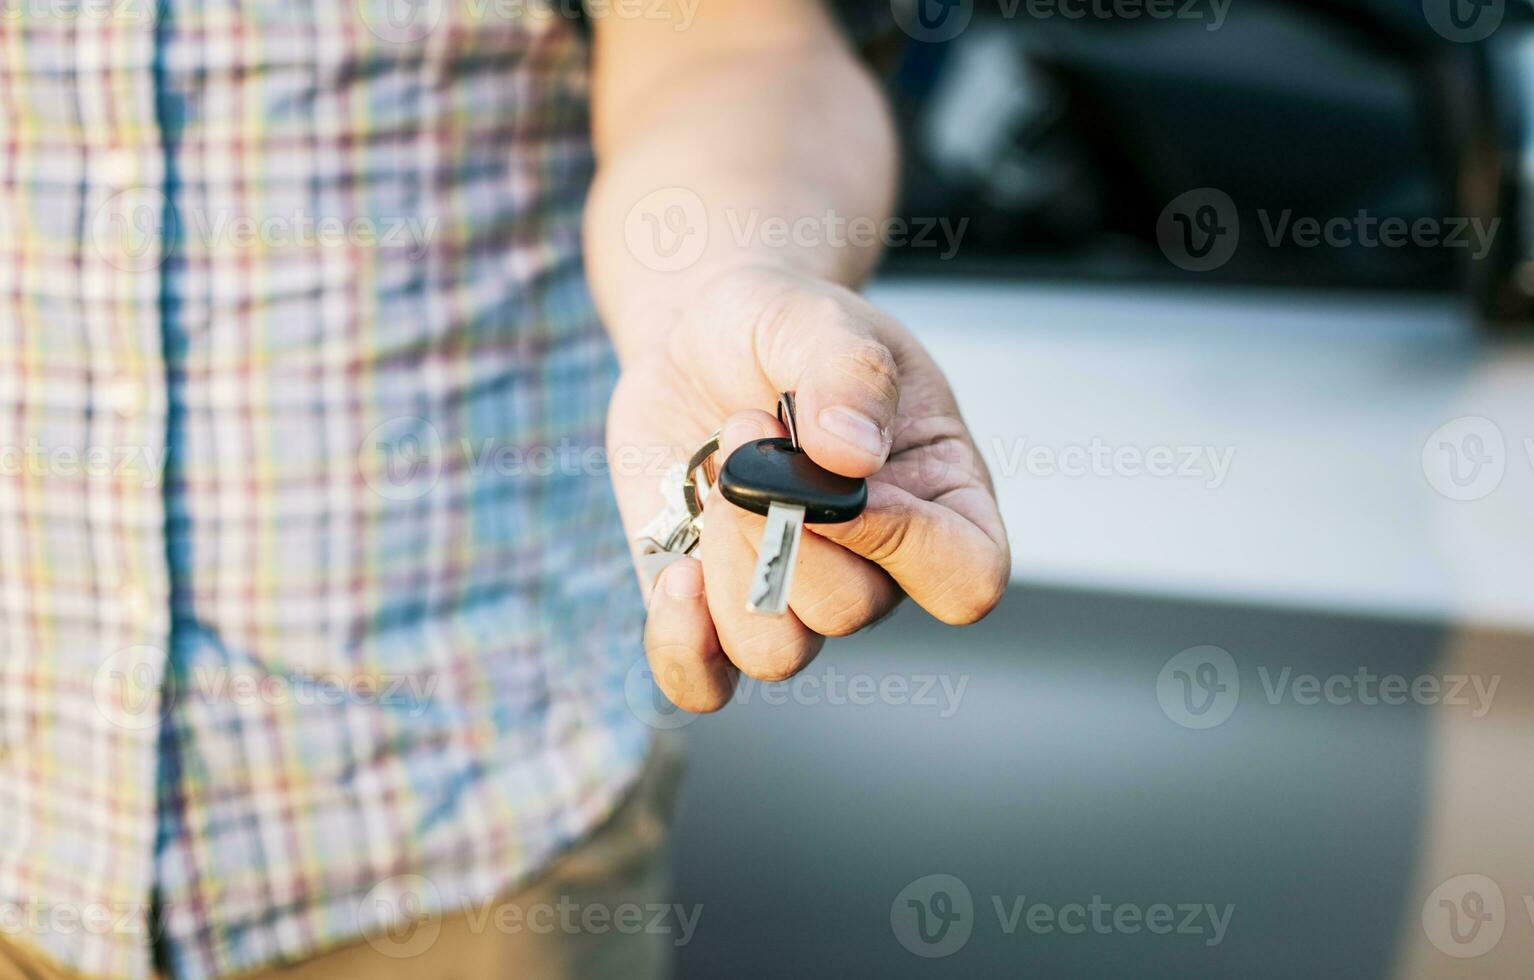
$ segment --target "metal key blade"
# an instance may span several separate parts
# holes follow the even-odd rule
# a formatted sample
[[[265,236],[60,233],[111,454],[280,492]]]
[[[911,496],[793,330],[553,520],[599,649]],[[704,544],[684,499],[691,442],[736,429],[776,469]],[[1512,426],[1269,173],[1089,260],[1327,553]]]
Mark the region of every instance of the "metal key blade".
[[[804,507],[773,502],[769,508],[747,606],[749,611],[769,615],[781,615],[787,610],[789,590],[794,570],[806,512]]]

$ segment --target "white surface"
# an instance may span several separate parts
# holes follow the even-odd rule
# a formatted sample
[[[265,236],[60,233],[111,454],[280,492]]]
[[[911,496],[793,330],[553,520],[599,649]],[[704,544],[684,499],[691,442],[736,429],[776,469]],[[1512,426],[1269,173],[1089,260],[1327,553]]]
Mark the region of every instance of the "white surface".
[[[872,297],[914,329],[951,375],[965,416],[992,468],[1012,542],[1015,580],[1534,627],[1534,348],[1481,341],[1454,300],[1397,295],[1321,297],[1273,292],[891,280],[876,284]],[[1198,477],[1156,477],[1110,465],[1105,473],[1047,474],[1044,460],[1069,461],[1069,447],[1091,447],[1095,440],[1106,448],[1208,447],[1231,462],[1223,482],[1205,456]],[[1463,448],[1470,433],[1481,434],[1485,466],[1459,470],[1464,487],[1450,480],[1448,443]]]

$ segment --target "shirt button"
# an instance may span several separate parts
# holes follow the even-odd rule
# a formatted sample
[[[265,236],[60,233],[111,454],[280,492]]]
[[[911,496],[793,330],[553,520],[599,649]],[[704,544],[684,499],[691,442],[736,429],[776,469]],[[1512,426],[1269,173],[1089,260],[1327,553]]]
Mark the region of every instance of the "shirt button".
[[[144,385],[132,376],[122,375],[113,379],[107,387],[105,393],[107,406],[125,418],[130,417],[141,411],[145,404],[147,393]]]
[[[108,151],[103,158],[103,176],[107,182],[116,187],[126,187],[135,183],[139,174],[138,160],[136,154],[128,148],[119,147]]]

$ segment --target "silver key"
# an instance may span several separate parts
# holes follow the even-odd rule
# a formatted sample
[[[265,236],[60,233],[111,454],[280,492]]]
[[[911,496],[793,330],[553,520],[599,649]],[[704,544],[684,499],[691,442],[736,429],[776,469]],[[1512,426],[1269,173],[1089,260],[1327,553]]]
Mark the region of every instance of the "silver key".
[[[806,523],[834,524],[856,518],[866,505],[866,482],[834,474],[816,465],[799,447],[792,392],[780,398],[779,417],[789,434],[788,438],[760,439],[737,448],[719,472],[717,489],[729,502],[766,518],[759,554],[747,596],[747,608],[752,612],[779,616],[786,612],[803,529]]]
[[[782,615],[786,610],[806,513],[805,507],[773,502],[768,511],[757,563],[754,571],[747,604],[750,611],[770,615]]]
[[[681,558],[691,554],[700,542],[703,525],[703,502],[716,477],[714,454],[718,451],[719,434],[716,430],[686,463],[679,463],[667,470],[659,489],[665,507],[635,535],[639,551],[639,567],[644,589],[649,592],[664,569]]]

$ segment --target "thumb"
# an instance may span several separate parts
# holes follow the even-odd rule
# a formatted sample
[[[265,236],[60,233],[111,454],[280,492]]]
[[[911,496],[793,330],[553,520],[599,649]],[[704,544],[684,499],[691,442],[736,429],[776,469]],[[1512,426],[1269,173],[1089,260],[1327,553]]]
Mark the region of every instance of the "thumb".
[[[795,384],[796,418],[800,445],[817,464],[849,477],[866,477],[880,470],[888,456],[900,392],[897,362],[890,349],[876,337],[871,325],[839,305],[830,313],[794,321],[795,347],[808,354]]]

